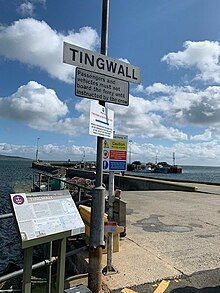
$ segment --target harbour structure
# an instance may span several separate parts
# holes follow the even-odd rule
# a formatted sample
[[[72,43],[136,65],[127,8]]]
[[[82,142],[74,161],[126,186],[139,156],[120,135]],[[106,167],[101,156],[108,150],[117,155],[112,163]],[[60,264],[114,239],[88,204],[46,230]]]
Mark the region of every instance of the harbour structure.
[[[136,292],[154,291],[164,278],[168,284],[168,293],[179,287],[184,289],[187,285],[194,289],[201,288],[216,287],[216,293],[219,289],[219,275],[220,269],[218,260],[220,256],[217,249],[218,243],[218,235],[219,225],[216,216],[218,212],[220,189],[218,185],[194,184],[170,182],[165,186],[162,180],[150,181],[150,183],[155,185],[156,189],[161,181],[160,189],[155,190],[153,185],[147,187],[142,184],[142,191],[123,191],[122,198],[127,204],[126,212],[127,216],[126,236],[120,244],[120,250],[113,255],[113,261],[118,270],[117,274],[102,277],[103,287],[108,292],[121,292],[125,287]],[[72,250],[72,252],[67,252],[67,257],[71,254],[75,255],[74,260],[75,264],[80,271],[81,275],[66,279],[66,288],[81,284],[87,285],[87,274],[88,264],[86,260],[88,255],[87,247],[82,246],[81,249]],[[122,184],[139,179],[117,174],[121,180],[125,179]],[[11,277],[16,276],[16,273],[9,276],[0,277],[0,281],[5,280],[5,283]],[[55,261],[56,257],[44,262],[44,264],[51,264]],[[105,266],[106,258],[104,256],[101,267]],[[183,189],[175,190],[171,190],[175,186]],[[0,220],[3,221],[6,216],[2,215]],[[141,178],[140,182],[144,183],[146,179]],[[38,267],[42,266],[42,263],[33,266]]]
[[[184,184],[177,182],[161,180],[153,178],[145,178],[134,176],[130,174],[126,176],[122,176],[122,174],[116,173],[115,176],[115,183],[117,187],[123,190],[146,190],[150,189],[159,190],[163,189],[174,190],[184,190],[189,191],[194,190],[194,187],[188,186]],[[94,165],[92,165],[92,169],[88,169],[84,168],[84,170],[81,168],[76,168],[76,166],[81,166],[77,163],[75,166],[75,163],[67,165],[67,163],[57,162],[41,162],[33,162],[32,167],[41,171],[50,172],[50,173],[62,167],[62,166],[66,168],[66,172],[68,177],[74,177],[74,176],[92,179],[95,179],[95,169],[93,169]],[[109,173],[105,171],[103,175],[103,180],[104,184],[108,186],[108,179]]]
[[[182,173],[182,167],[176,165],[175,151],[174,153],[173,151],[173,164],[171,165],[166,162],[158,162],[158,154],[156,154],[155,161],[155,163],[149,162],[145,164],[146,163],[142,163],[139,161],[135,161],[132,163],[130,165],[128,169],[130,171],[138,172],[143,173],[160,173],[167,174],[169,173],[178,174]]]
[[[175,165],[171,165],[166,162],[161,162],[155,163],[149,162],[145,164],[141,163],[141,162],[137,164],[138,161],[134,162],[129,167],[129,171],[131,171],[143,173],[160,173],[167,174],[169,173],[178,174],[182,173],[182,167]]]

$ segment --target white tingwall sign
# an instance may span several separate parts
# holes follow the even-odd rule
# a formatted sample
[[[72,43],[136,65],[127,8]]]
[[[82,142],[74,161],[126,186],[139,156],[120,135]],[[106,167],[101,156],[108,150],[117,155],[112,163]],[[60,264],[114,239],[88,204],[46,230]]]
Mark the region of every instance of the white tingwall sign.
[[[114,77],[119,79],[124,80],[135,83],[140,84],[141,80],[140,79],[140,69],[137,67],[125,62],[114,59],[104,55],[98,53],[64,42],[63,55],[63,62],[72,65],[92,71]]]
[[[114,112],[111,110],[105,107],[100,105],[97,101],[92,101],[91,104],[90,113],[90,117],[89,134],[92,135],[108,138],[113,138],[113,134],[114,116]]]

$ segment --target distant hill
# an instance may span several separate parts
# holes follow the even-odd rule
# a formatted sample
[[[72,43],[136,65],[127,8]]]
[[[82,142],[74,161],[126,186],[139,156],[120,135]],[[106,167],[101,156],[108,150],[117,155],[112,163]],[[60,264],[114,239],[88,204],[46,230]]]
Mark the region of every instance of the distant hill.
[[[10,159],[17,160],[31,160],[33,159],[27,158],[16,156],[12,156],[0,155],[0,160],[6,160]]]

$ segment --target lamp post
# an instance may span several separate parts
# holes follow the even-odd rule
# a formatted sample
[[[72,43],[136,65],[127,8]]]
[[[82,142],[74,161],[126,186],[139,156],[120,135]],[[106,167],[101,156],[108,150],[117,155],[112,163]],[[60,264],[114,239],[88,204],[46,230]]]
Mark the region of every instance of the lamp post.
[[[38,154],[39,156],[39,142],[40,138],[38,136],[37,141],[36,154],[36,162],[38,162],[39,158]]]
[[[129,140],[129,164],[131,164],[131,146],[133,142],[132,140]]]

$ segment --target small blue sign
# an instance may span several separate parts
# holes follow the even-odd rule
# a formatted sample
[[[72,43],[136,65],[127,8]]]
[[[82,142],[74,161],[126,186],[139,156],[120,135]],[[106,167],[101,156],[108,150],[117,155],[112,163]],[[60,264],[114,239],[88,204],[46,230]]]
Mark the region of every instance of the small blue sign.
[[[126,161],[110,161],[109,164],[110,162],[109,166],[109,170],[122,171],[126,171]]]
[[[106,170],[107,170],[109,165],[108,161],[104,160],[103,163],[103,169]]]

